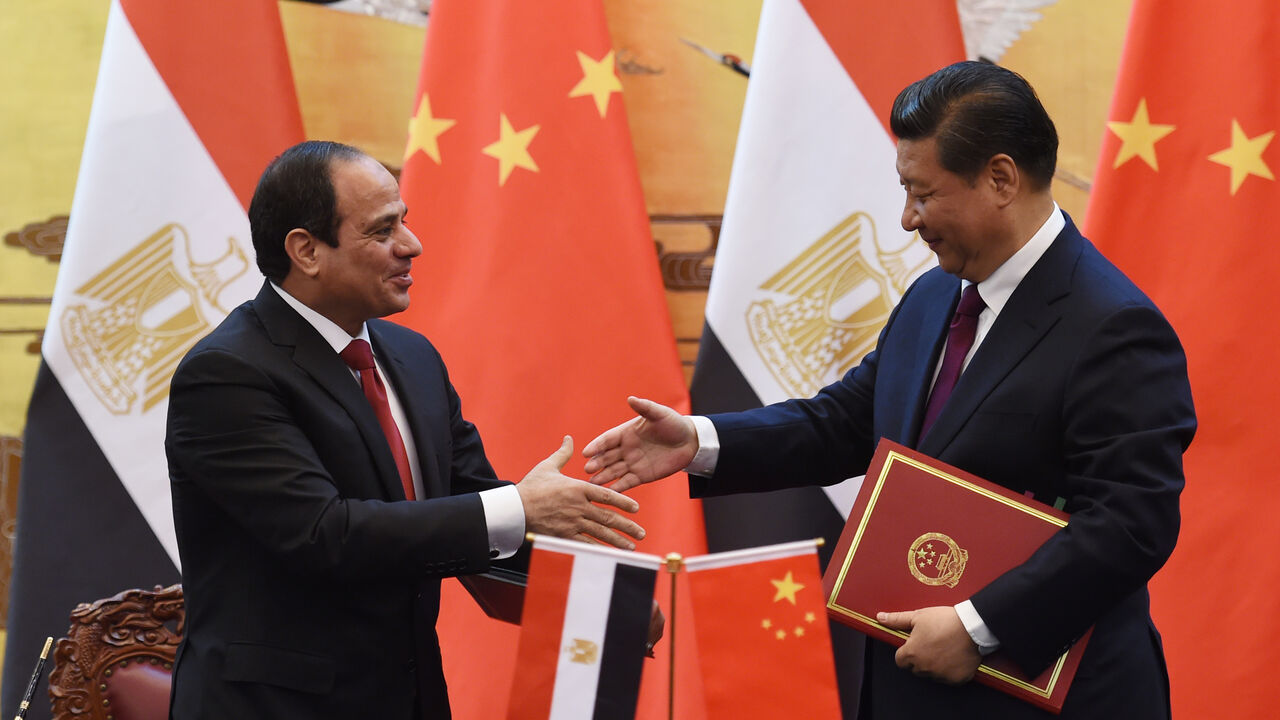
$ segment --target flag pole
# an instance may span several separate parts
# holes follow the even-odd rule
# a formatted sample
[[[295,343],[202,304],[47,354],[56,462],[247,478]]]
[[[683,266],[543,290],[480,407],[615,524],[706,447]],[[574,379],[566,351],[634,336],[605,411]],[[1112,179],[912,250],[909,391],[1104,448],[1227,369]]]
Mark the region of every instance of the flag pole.
[[[665,557],[666,569],[671,574],[670,603],[669,671],[668,692],[668,720],[674,720],[674,699],[675,677],[676,647],[676,575],[683,566],[683,558],[677,553],[672,552]]]

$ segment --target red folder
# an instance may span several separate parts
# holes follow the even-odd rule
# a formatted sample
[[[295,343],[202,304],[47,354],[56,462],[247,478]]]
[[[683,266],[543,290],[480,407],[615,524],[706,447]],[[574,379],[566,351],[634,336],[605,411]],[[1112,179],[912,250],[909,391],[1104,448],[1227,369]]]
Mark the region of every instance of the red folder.
[[[875,619],[876,612],[953,605],[967,599],[988,583],[1025,560],[1054,533],[1067,524],[1068,514],[887,440],[881,440],[823,579],[828,613],[835,620],[900,647],[909,635],[880,625]],[[1089,637],[1088,632],[1037,678],[1028,677],[998,651],[986,657],[976,676],[977,681],[1058,714]]]

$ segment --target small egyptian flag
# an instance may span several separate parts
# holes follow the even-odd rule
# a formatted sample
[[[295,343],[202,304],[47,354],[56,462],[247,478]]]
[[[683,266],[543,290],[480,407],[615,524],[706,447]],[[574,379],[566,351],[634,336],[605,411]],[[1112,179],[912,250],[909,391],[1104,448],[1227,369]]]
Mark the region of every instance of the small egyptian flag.
[[[708,720],[726,720],[753,717],[804,718],[810,720],[839,719],[841,712],[817,558],[815,541],[801,541],[688,558],[685,562],[693,608],[693,625],[703,676]]]
[[[624,720],[635,716],[657,573],[663,561],[655,555],[622,551],[586,543],[536,536],[530,566],[530,580],[525,596],[515,676],[507,720],[588,719]]]

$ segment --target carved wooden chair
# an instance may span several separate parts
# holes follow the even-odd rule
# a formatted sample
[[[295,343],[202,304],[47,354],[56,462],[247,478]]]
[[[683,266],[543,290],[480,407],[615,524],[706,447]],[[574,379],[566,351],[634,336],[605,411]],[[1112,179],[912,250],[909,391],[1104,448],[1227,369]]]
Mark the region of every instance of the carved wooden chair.
[[[49,681],[53,720],[163,720],[167,718],[172,669],[177,648],[184,629],[185,610],[181,584],[149,591],[134,589],[88,604],[80,604],[72,613],[68,636],[57,641]]]

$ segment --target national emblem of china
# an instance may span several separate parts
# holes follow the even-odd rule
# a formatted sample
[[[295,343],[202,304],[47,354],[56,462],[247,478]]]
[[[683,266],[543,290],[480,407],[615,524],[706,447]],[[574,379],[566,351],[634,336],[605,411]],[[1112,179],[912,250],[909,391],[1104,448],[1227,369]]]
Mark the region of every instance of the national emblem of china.
[[[192,256],[191,240],[183,227],[173,223],[163,226],[136,247],[74,291],[85,302],[68,305],[60,319],[67,351],[85,381],[110,413],[121,415],[131,412],[139,403],[144,413],[166,397],[173,372],[182,356],[229,311],[218,300],[224,289],[247,271],[250,263],[233,239],[228,238],[225,253],[211,262],[197,262]]]
[[[782,387],[792,397],[808,397],[853,366],[873,348],[881,329],[909,283],[932,264],[933,255],[914,232],[900,248],[883,248],[871,215],[855,211],[818,239],[758,288],[773,295],[750,303],[746,313],[747,327],[758,354]],[[789,300],[777,300],[777,295],[789,296]]]
[[[939,586],[943,585],[954,588],[961,578],[968,560],[968,552],[958,546],[954,540],[945,534],[932,532],[923,534],[912,543],[907,556],[908,567],[915,578],[926,585]]]

